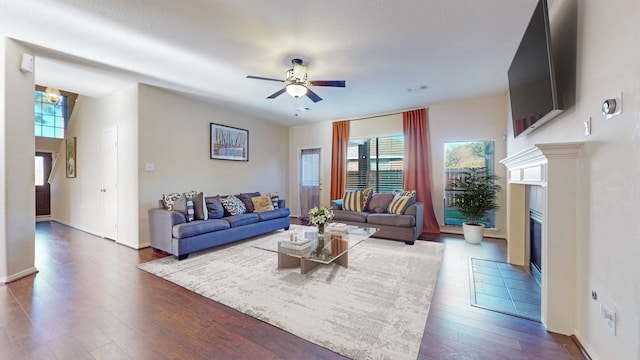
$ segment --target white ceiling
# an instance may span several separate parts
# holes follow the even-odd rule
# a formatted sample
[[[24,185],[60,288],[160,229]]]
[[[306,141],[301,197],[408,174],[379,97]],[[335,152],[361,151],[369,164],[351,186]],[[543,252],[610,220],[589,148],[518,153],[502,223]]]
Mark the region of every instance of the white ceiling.
[[[22,0],[0,2],[0,34],[29,44],[36,56],[36,83],[99,98],[137,81],[188,94],[216,104],[224,104],[279,123],[291,125],[378,115],[440,103],[507,93],[507,68],[538,0],[327,0],[321,1],[299,0],[135,0]],[[279,82],[245,79],[249,75],[283,79],[295,56],[307,63],[309,80],[346,80],[346,88],[316,87],[311,89],[325,100],[315,103],[307,98],[295,99],[286,94],[272,100],[265,98],[283,87]],[[296,108],[311,108],[296,115]],[[425,90],[407,91],[425,86]]]

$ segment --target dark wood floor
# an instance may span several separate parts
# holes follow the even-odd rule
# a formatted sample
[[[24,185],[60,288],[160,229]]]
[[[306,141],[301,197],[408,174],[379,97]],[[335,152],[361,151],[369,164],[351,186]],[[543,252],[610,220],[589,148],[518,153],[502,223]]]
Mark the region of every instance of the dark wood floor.
[[[36,263],[39,273],[0,287],[0,359],[340,359],[339,355],[137,269],[136,265],[162,256],[149,249],[133,250],[56,223],[44,222],[36,225]],[[447,244],[420,351],[419,359],[583,359],[570,338],[546,332],[541,324],[469,306],[468,256],[505,261],[505,241],[487,239],[480,245],[467,245],[460,237],[443,235],[432,240]]]

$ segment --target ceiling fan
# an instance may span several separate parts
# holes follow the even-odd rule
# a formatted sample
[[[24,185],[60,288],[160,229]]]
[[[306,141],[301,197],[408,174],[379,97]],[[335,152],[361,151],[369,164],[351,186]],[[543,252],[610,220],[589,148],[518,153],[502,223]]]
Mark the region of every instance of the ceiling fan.
[[[323,99],[308,87],[313,86],[345,87],[345,80],[320,80],[310,81],[307,77],[307,66],[302,64],[302,60],[295,57],[292,61],[293,67],[287,71],[285,80],[248,75],[247,78],[254,79],[284,82],[286,86],[282,89],[267,97],[267,99],[274,99],[285,92],[296,98],[305,95],[311,99],[315,103],[320,101]]]

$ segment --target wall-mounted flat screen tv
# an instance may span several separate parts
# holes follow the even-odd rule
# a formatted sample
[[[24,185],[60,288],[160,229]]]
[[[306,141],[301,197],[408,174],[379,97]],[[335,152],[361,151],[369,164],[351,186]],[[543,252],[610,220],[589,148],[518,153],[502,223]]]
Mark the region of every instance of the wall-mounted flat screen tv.
[[[544,123],[552,119],[562,112],[560,108],[553,65],[548,9],[546,0],[539,0],[508,71],[509,88],[514,135],[515,137],[529,133]]]

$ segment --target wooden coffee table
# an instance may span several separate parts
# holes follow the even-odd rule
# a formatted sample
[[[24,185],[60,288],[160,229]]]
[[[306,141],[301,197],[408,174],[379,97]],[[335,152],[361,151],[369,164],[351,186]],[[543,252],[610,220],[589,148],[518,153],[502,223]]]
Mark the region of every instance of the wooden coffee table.
[[[327,225],[324,234],[318,234],[315,227],[311,227],[283,232],[281,236],[273,237],[255,245],[254,247],[278,253],[278,268],[287,268],[300,267],[302,275],[319,265],[335,263],[344,267],[348,267],[348,250],[374,234],[380,229],[342,224],[334,225]]]

